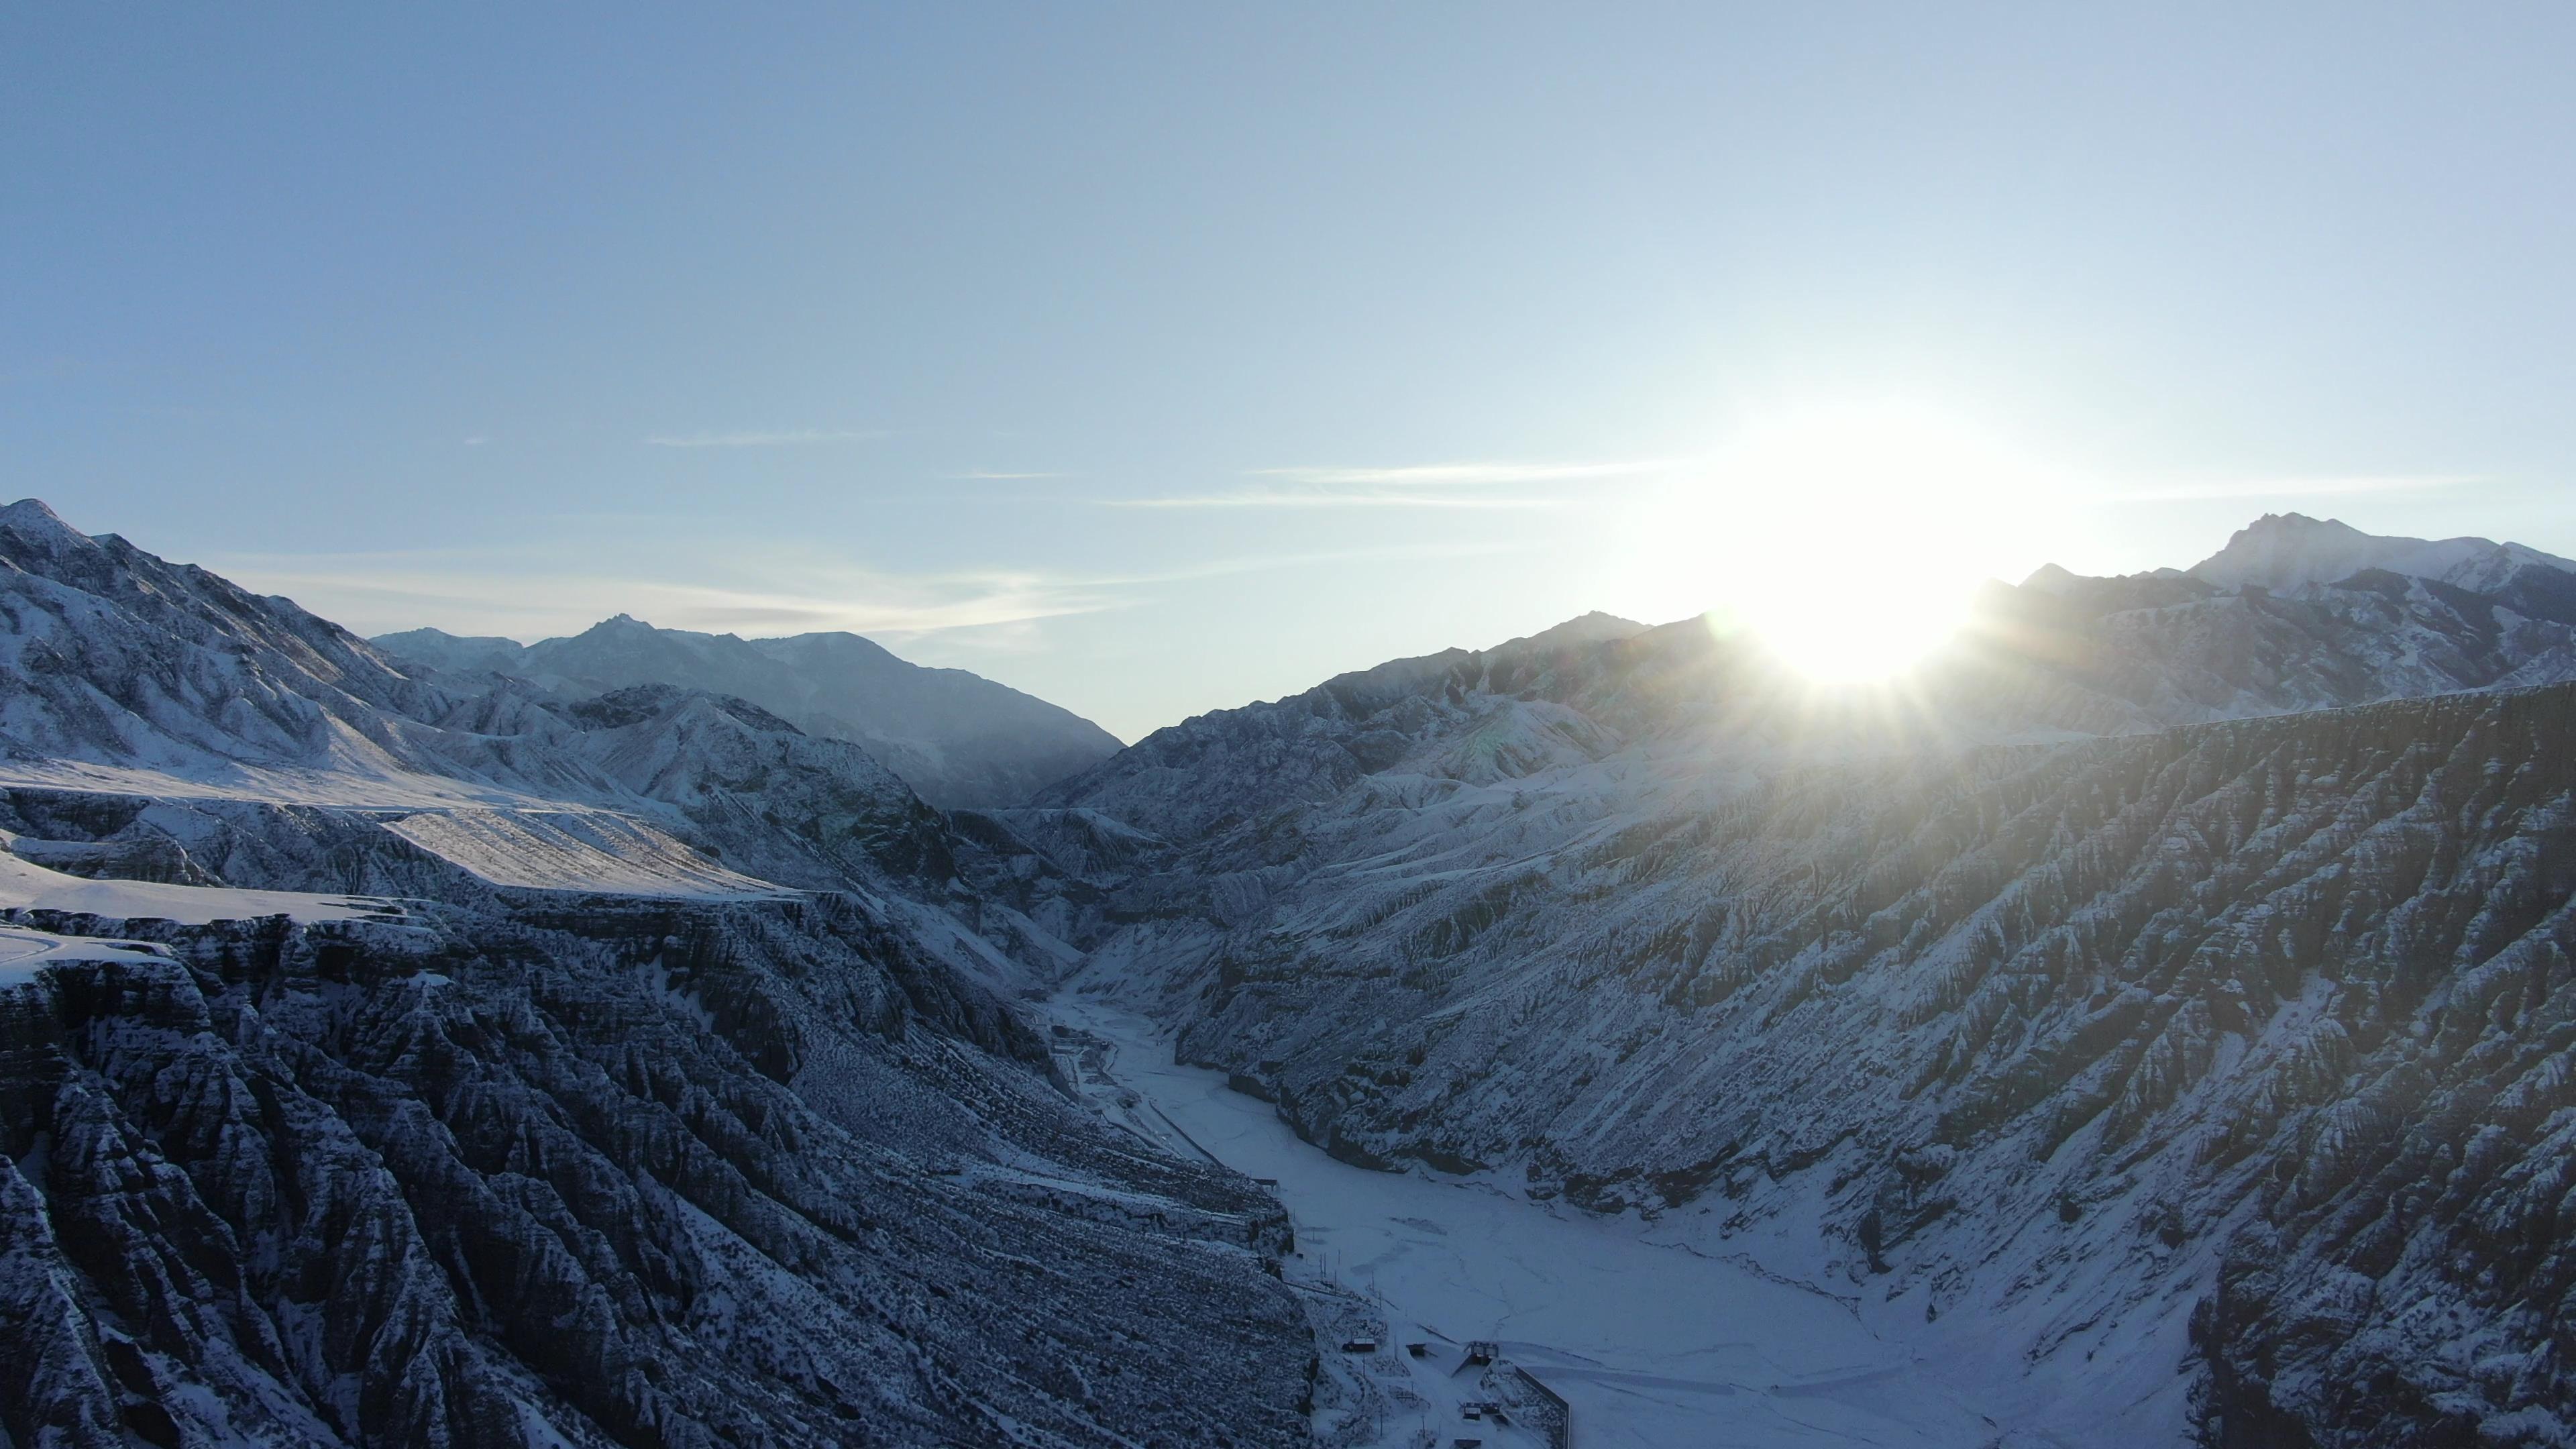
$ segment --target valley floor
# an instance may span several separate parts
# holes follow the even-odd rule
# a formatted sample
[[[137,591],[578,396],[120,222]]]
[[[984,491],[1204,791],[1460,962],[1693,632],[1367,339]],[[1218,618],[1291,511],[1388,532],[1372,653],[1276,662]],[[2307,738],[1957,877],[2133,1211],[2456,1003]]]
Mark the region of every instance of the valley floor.
[[[1108,1115],[1184,1154],[1206,1155],[1275,1186],[1293,1216],[1298,1250],[1291,1272],[1370,1297],[1389,1330],[1379,1353],[1349,1371],[1374,1378],[1389,1391],[1375,1434],[1343,1443],[1419,1444],[1422,1428],[1498,1446],[1520,1442],[1519,1433],[1461,1419],[1459,1405],[1478,1398],[1474,1371],[1456,1372],[1467,1340],[1488,1339],[1572,1405],[1573,1443],[1587,1449],[1834,1445],[1975,1446],[1997,1442],[2003,1429],[1925,1367],[1909,1347],[1874,1334],[1843,1299],[1762,1276],[1748,1266],[1645,1239],[1635,1218],[1601,1219],[1515,1196],[1495,1181],[1373,1171],[1343,1163],[1298,1138],[1267,1103],[1229,1089],[1221,1073],[1172,1063],[1170,1046],[1150,1022],[1101,999],[1068,991],[1051,1004],[1068,1068]],[[1402,1351],[1412,1341],[1431,1346],[1421,1360]]]

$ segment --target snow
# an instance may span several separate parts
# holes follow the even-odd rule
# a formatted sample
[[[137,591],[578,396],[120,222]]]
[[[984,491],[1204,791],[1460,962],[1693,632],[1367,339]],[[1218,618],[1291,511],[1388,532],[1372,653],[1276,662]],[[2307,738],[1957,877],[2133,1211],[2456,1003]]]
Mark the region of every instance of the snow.
[[[452,809],[411,814],[387,823],[384,828],[496,885],[536,889],[715,899],[777,898],[793,892],[713,863],[673,838],[634,819],[604,810],[557,809],[512,811]]]
[[[1296,1274],[1363,1292],[1381,1305],[1402,1383],[1432,1408],[1386,1420],[1387,1444],[1423,1423],[1501,1443],[1487,1426],[1462,1426],[1456,1406],[1479,1397],[1475,1374],[1454,1374],[1465,1341],[1486,1338],[1572,1404],[1577,1443],[1600,1446],[1986,1445],[1999,1431],[1955,1385],[1929,1375],[1909,1345],[1874,1334],[1844,1301],[1680,1245],[1651,1242],[1633,1218],[1598,1219],[1523,1200],[1494,1178],[1376,1172],[1340,1162],[1297,1137],[1268,1104],[1228,1089],[1222,1073],[1170,1063],[1171,1050],[1148,1022],[1097,997],[1065,994],[1051,1003],[1057,1019],[1113,1042],[1107,1077],[1089,1072],[1083,1086],[1114,1118],[1183,1155],[1205,1154],[1254,1177],[1274,1179],[1296,1226]],[[1400,1346],[1420,1340],[1442,1348],[1439,1361],[1413,1360]],[[1142,1095],[1137,1109],[1117,1107],[1119,1086]]]
[[[196,924],[284,915],[306,923],[375,919],[401,915],[401,907],[388,900],[291,892],[201,887],[132,880],[96,880],[67,875],[0,852],[0,907],[49,910],[117,919],[151,919]]]
[[[2188,572],[2228,589],[2254,583],[2276,590],[2336,582],[2364,569],[2378,569],[2488,592],[2504,584],[2517,569],[2534,564],[2576,572],[2576,562],[2521,545],[2471,537],[2432,540],[2367,534],[2337,520],[2321,520],[2295,513],[2264,516],[2232,537],[2227,546]]]
[[[34,981],[43,968],[55,962],[70,960],[93,961],[161,962],[168,959],[138,947],[14,927],[0,926],[0,989]]]
[[[231,762],[194,768],[154,768],[118,765],[66,758],[0,761],[0,787],[22,787],[137,795],[174,799],[214,799],[358,809],[421,809],[461,805],[555,807],[560,803],[547,797],[412,771],[362,768],[304,769]]]

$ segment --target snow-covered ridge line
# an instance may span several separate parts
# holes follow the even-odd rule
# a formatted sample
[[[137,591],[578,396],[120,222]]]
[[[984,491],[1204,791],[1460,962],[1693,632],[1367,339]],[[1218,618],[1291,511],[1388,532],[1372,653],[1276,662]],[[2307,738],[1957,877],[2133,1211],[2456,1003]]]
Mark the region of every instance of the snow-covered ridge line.
[[[569,700],[652,683],[745,698],[814,735],[860,744],[925,798],[944,807],[1012,805],[1039,787],[1105,758],[1120,747],[1116,738],[1069,711],[965,671],[914,666],[856,634],[828,633],[756,640],[661,628],[619,614],[580,635],[525,646],[500,638],[462,638],[427,628],[380,636],[372,642],[394,658],[454,674],[506,673]]]
[[[1184,1056],[1253,1084],[1303,1136],[1349,1161],[1488,1173],[1602,1213],[1639,1213],[1705,1252],[1758,1243],[1765,1261],[1853,1286],[1875,1317],[1911,1311],[1925,1351],[1953,1361],[2021,1420],[2077,1443],[2292,1424],[2321,1442],[2396,1443],[2479,1422],[2509,1427],[2570,1401],[2524,1291],[2576,1283],[2576,1256],[2551,1215],[2566,1178],[2576,1075],[2550,1069],[2576,1025],[2576,908],[2576,683],[2171,729],[2155,735],[1809,767],[1678,809],[1630,799],[1616,831],[1532,819],[1548,805],[1448,817],[1446,848],[1379,871],[1267,881],[1263,906],[1212,932],[1152,925]],[[1385,840],[1431,823],[1387,809],[1267,825],[1322,841]],[[2377,1282],[2373,1304],[2328,1328],[2303,1305],[2357,1274]],[[2475,1164],[2446,1157],[2465,1133],[2489,1145]],[[2490,1243],[2551,1243],[2536,1261]]]
[[[1005,1419],[1060,1445],[1155,1441],[1298,1449],[1307,1336],[1259,1250],[1285,1230],[1274,1205],[1236,1178],[1139,1150],[1058,1093],[1041,1042],[1004,1002],[910,945],[898,923],[845,896],[746,903],[594,899],[511,915],[426,906],[407,920],[76,920],[132,945],[0,931],[0,950],[41,946],[24,971],[0,963],[0,1269],[0,1429],[15,1442],[151,1442],[296,1446],[740,1444],[780,1449],[822,1442],[980,1443]],[[1061,1181],[1066,1192],[996,1194],[985,1175]]]

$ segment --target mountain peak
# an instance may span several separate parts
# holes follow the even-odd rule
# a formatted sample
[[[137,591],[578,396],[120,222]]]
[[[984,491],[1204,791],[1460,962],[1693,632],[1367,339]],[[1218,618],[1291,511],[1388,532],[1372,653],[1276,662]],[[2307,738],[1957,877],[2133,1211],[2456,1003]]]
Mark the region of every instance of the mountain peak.
[[[23,539],[44,544],[49,553],[65,547],[90,544],[92,540],[69,525],[42,500],[30,497],[21,499],[0,508],[0,525],[16,533]]]
[[[2042,565],[2023,580],[2020,587],[2053,594],[2062,594],[2077,581],[2079,575],[2051,561]]]
[[[1629,638],[1647,632],[1649,626],[1595,609],[1536,633],[1508,641],[1497,648],[1515,648],[1533,646],[1567,646]]]
[[[2370,534],[2336,519],[2320,519],[2293,512],[2264,515],[2234,534],[2226,546],[2187,572],[2224,589],[2258,585],[2278,591],[2307,584],[2333,584],[2370,568],[2397,574],[2430,578],[2481,591],[2497,588],[2515,571],[2532,563],[2576,572],[2576,563],[2523,546],[2477,537],[2431,540]]]

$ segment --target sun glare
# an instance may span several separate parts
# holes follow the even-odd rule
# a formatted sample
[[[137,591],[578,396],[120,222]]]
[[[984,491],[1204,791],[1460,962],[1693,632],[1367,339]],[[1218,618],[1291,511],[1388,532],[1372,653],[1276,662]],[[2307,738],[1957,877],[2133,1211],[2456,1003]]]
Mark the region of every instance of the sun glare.
[[[1676,588],[1692,588],[1717,629],[1746,629],[1799,671],[1821,681],[1851,683],[1899,674],[1953,637],[1964,620],[1973,591],[1987,576],[2015,564],[2050,493],[2029,461],[1997,437],[1938,409],[1883,404],[1806,409],[1777,416],[1739,431],[1695,477],[1677,483],[1656,549]]]

